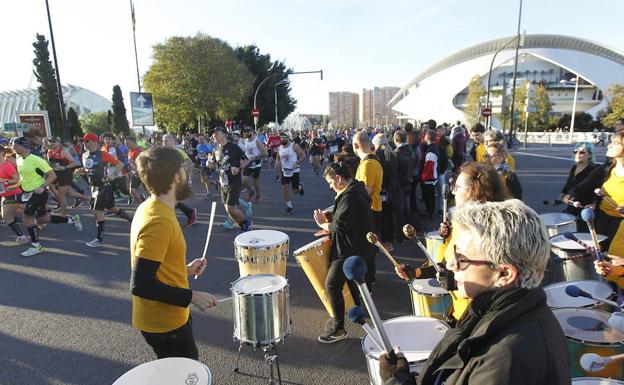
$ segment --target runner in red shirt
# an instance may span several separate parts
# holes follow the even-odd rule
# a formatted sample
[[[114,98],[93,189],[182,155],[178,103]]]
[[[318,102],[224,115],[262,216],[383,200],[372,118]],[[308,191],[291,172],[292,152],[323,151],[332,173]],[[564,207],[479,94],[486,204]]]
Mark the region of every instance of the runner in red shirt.
[[[138,146],[134,137],[127,137],[125,140],[126,145],[128,148],[128,175],[130,180],[129,185],[130,193],[133,198],[137,204],[141,204],[144,200],[140,193],[138,189],[139,189],[142,183],[138,175],[136,167],[136,159],[142,151],[141,147]]]
[[[30,243],[30,238],[24,234],[15,219],[15,215],[20,206],[22,190],[18,187],[13,189],[8,188],[8,186],[16,185],[20,179],[16,168],[9,161],[5,161],[5,156],[13,152],[11,149],[0,145],[0,191],[2,215],[4,221],[18,237],[17,242],[24,244]]]
[[[277,155],[277,149],[281,144],[281,139],[277,131],[273,130],[269,136],[266,144],[268,149],[269,165],[269,169],[275,166],[275,159]],[[278,171],[277,176],[278,181],[280,176]]]

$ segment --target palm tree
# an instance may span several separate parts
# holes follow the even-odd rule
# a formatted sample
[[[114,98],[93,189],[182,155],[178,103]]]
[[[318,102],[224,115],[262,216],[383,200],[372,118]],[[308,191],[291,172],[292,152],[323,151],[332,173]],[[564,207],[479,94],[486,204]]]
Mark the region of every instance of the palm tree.
[[[549,83],[552,83],[552,75],[554,74],[555,70],[552,68],[548,70],[549,76]]]

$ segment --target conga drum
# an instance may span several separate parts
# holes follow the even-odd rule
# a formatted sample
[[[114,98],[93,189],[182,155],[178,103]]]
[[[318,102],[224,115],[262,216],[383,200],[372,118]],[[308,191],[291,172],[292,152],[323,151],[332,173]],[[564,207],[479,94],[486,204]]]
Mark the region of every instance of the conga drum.
[[[127,372],[114,382],[113,385],[162,385],[183,384],[210,385],[212,382],[212,376],[210,370],[203,364],[197,361],[191,359],[179,357],[170,357],[148,362],[134,368]]]
[[[243,277],[250,275],[263,274],[271,274],[285,277],[286,271],[286,264],[289,253],[289,236],[282,232],[273,230],[255,230],[242,233],[234,239],[235,257],[239,265],[240,276]]]
[[[312,242],[294,251],[293,254],[297,262],[303,269],[328,313],[332,317],[334,317],[325,288],[325,282],[329,268],[329,259],[331,248],[331,239],[328,237],[323,237]],[[345,283],[342,292],[345,303],[345,313],[356,304],[347,283]]]
[[[546,213],[539,215],[546,227],[550,237],[567,232],[571,232],[573,233],[577,231],[576,221],[576,217],[570,214],[564,213]]]
[[[425,233],[426,244],[426,248],[431,257],[436,261],[438,261],[438,252],[439,248],[443,245],[444,241],[442,237],[438,231],[434,231]]]
[[[601,278],[595,271],[593,263],[594,259],[583,246],[576,242],[566,238],[561,234],[550,237],[551,250],[554,255],[551,263],[553,279],[554,282],[566,281],[589,280],[600,280]],[[595,247],[590,233],[573,233],[577,238],[592,247]],[[603,235],[597,235],[598,242],[604,241],[607,237]]]

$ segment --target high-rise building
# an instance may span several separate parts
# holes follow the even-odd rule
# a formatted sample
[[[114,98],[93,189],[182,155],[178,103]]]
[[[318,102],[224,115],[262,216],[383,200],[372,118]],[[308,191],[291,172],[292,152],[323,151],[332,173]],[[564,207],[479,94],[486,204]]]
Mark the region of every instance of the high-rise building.
[[[359,96],[357,93],[347,92],[329,92],[329,114],[332,125],[345,127],[356,126],[359,120]]]
[[[373,91],[368,89],[362,89],[360,111],[361,111],[360,122],[365,126],[372,126],[374,123],[374,113],[373,115],[374,107],[373,109],[374,102]]]
[[[373,121],[375,125],[383,125],[396,124],[398,123],[397,114],[388,104],[392,98],[400,89],[399,87],[375,87],[373,90]]]

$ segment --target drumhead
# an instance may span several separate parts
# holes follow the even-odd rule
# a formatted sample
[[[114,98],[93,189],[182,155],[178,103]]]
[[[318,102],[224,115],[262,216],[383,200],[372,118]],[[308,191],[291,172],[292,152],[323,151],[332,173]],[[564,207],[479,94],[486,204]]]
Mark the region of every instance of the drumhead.
[[[294,251],[293,254],[295,256],[303,253],[309,250],[317,247],[323,243],[329,240],[329,236],[326,236],[311,242],[300,248]]]
[[[575,378],[572,378],[572,384],[575,385],[624,385],[623,381],[605,378],[589,377],[579,377]]]
[[[268,247],[280,245],[288,242],[289,238],[288,235],[282,232],[273,230],[252,230],[239,234],[234,241],[235,245],[240,246],[256,248]]]
[[[402,316],[383,321],[384,328],[392,346],[400,346],[408,362],[412,363],[426,360],[433,349],[443,337],[449,328],[445,323],[436,319],[426,317],[408,316]],[[362,339],[362,347],[365,354],[376,359],[383,353],[374,343],[368,335]]]
[[[610,313],[603,311],[585,308],[561,308],[552,310],[567,338],[589,343],[606,344],[620,344],[624,343],[624,334],[617,331],[609,326],[608,320],[611,315]]]
[[[252,275],[240,278],[232,284],[232,290],[238,294],[268,294],[282,289],[287,285],[287,281],[284,277],[268,274],[260,274],[256,275]]]
[[[441,287],[439,282],[436,279],[433,278],[429,279],[414,279],[410,284],[411,289],[416,292],[428,295],[436,296],[440,296],[445,295],[450,293],[447,290]]]
[[[575,222],[576,219],[574,215],[563,213],[546,213],[544,214],[540,214],[539,216],[542,220],[546,227],[554,227],[563,225]]]
[[[568,239],[563,236],[563,234],[559,234],[554,236],[550,238],[550,242],[551,246],[561,250],[586,250],[583,246],[576,242]],[[593,240],[590,233],[573,233],[577,238],[592,247],[595,247]],[[597,234],[597,238],[599,243],[603,242],[607,237],[603,235]]]
[[[573,285],[590,294],[595,298],[604,299],[608,299],[613,293],[613,291],[609,285],[602,282],[586,280],[581,281],[567,281],[554,283],[544,287],[547,298],[547,303],[549,307],[586,307],[598,303],[598,301],[583,297],[572,297],[565,293],[566,286]]]
[[[127,372],[114,382],[113,385],[155,385],[188,384],[207,385],[211,384],[211,373],[208,367],[197,361],[191,359],[179,357],[171,357],[148,362],[134,368]]]
[[[431,231],[433,232],[428,232],[425,234],[425,238],[428,239],[434,239],[442,241],[443,240],[441,236],[438,231]]]

